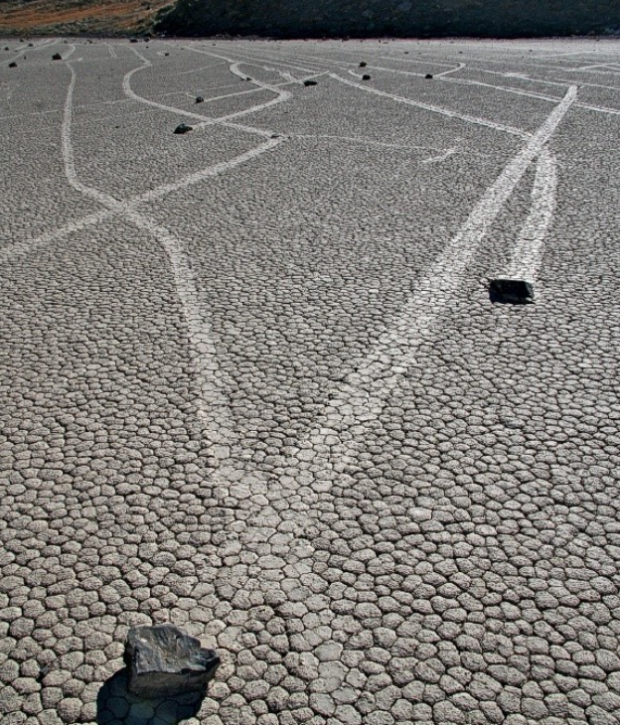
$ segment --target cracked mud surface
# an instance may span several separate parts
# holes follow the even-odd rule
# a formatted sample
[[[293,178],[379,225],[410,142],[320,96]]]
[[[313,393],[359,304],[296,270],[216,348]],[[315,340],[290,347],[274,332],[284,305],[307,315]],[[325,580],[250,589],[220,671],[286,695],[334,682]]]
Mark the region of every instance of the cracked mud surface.
[[[68,41],[4,42],[0,50],[1,224],[0,250],[0,719],[4,725],[175,725],[391,725],[395,723],[545,725],[612,725],[620,712],[619,303],[618,285],[620,54],[614,41],[458,42],[105,42]],[[121,656],[128,626],[171,621],[219,652],[223,662],[205,700],[142,701],[126,692]],[[535,305],[491,304],[485,281],[508,273],[534,281]],[[181,122],[194,128],[185,135],[172,133]]]

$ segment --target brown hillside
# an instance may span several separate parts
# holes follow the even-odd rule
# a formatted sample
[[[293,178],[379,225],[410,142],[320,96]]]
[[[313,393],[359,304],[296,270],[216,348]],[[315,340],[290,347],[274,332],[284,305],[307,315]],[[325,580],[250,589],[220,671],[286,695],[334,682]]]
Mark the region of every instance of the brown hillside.
[[[150,31],[157,12],[171,4],[171,0],[31,0],[27,2],[20,0],[8,0],[0,3],[0,35],[14,35],[80,34],[87,33],[113,35]]]

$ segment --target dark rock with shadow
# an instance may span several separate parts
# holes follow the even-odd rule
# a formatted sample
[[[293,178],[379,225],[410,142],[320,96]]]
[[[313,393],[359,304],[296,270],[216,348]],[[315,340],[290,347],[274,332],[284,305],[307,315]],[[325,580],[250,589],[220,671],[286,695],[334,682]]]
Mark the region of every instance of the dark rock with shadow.
[[[188,635],[172,624],[134,627],[128,631],[124,657],[129,673],[128,690],[139,697],[174,697],[193,692],[204,693],[220,664],[220,660],[215,651],[203,648],[199,640]]]
[[[205,692],[196,692],[170,697],[157,697],[149,698],[141,697],[130,692],[128,688],[129,673],[126,668],[116,673],[103,684],[98,694],[96,721],[97,725],[151,725],[155,722],[159,725],[177,725],[181,722],[197,715],[200,709]]]
[[[495,303],[512,304],[526,304],[533,303],[534,299],[533,285],[525,280],[496,278],[489,281],[489,293],[491,302]]]

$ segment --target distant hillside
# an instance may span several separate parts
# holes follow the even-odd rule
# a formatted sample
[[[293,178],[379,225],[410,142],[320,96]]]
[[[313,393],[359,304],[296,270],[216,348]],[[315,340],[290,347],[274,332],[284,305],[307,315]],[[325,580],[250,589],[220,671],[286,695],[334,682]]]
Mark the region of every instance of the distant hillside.
[[[149,31],[158,11],[170,4],[174,0],[0,0],[0,35],[46,35],[80,34],[125,35],[142,31]]]
[[[170,34],[200,36],[221,34],[281,37],[370,37],[374,36],[415,37],[469,36],[480,37],[530,37],[534,36],[604,34],[620,30],[620,0],[179,0],[169,13],[162,14],[156,29]]]
[[[124,35],[157,31],[170,35],[203,36],[222,35],[255,35],[271,37],[435,37],[458,36],[485,37],[521,37],[620,33],[620,0],[175,0],[36,0],[0,0],[0,35],[48,35],[75,34]]]

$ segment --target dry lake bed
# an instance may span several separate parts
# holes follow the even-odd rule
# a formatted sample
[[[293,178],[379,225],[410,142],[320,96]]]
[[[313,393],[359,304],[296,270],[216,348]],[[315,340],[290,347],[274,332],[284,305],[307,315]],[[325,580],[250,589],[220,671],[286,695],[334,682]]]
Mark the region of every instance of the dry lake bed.
[[[397,722],[442,725],[613,725],[620,711],[620,41],[230,41],[35,39],[0,42],[0,720],[3,725],[176,725],[392,725]],[[142,700],[128,693],[122,670],[124,644],[129,626],[171,622],[218,652],[223,662],[201,703],[183,697]],[[489,292],[489,279],[525,279],[535,298],[525,305]]]

